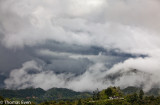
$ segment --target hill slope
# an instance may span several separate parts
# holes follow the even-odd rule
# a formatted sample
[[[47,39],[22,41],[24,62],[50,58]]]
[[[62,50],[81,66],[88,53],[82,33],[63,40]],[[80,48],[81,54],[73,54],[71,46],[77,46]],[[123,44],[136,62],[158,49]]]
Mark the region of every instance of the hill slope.
[[[6,89],[1,89],[0,92],[0,96],[4,97],[5,98],[10,98],[10,99],[14,98],[26,100],[28,99],[31,100],[35,100],[39,102],[43,101],[58,100],[67,100],[78,99],[82,98],[91,97],[92,94],[87,92],[76,92],[72,90],[63,88],[53,88],[46,91],[40,88],[35,88],[37,89],[31,88],[27,88],[29,89],[12,90]]]

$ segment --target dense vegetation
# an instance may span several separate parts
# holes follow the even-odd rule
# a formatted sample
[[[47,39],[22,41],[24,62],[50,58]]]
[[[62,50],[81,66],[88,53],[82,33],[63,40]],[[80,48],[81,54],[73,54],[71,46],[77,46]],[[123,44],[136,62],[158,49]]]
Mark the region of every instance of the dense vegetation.
[[[40,88],[35,88],[37,89],[31,88],[27,88],[29,89],[12,90],[6,89],[1,89],[0,92],[0,96],[7,98],[11,100],[26,100],[26,101],[28,100],[36,103],[40,103],[45,101],[58,100],[72,100],[84,98],[91,97],[92,95],[91,93],[87,92],[76,92],[68,89],[62,88],[53,88],[46,91]]]
[[[155,88],[156,89],[152,89],[148,92],[146,93],[145,94],[141,88],[131,87],[126,88],[121,90],[119,87],[110,87],[99,92],[99,90],[98,89],[94,91],[92,95],[88,93],[82,92],[76,92],[68,89],[60,88],[54,88],[47,90],[49,91],[44,91],[44,90],[39,88],[37,89],[32,89],[14,90],[1,90],[0,93],[1,96],[4,95],[0,99],[1,100],[14,100],[13,97],[9,99],[5,97],[5,99],[3,97],[8,95],[10,95],[16,97],[15,101],[19,96],[25,95],[22,97],[30,97],[34,95],[38,99],[36,100],[40,99],[44,102],[39,103],[39,105],[160,105],[160,97],[158,93],[159,93],[159,89]],[[13,94],[9,94],[10,91]],[[32,101],[34,100],[28,99]],[[36,101],[32,104],[36,103]],[[25,92],[24,92],[25,90],[27,91]],[[4,93],[6,92],[7,94]]]
[[[43,89],[39,88],[34,89],[32,88],[27,88],[27,89],[13,90],[5,89],[1,89],[0,91],[0,95],[4,97],[10,98],[14,98],[12,97],[17,98],[23,98],[35,96],[36,97],[41,96],[45,94],[45,91]]]

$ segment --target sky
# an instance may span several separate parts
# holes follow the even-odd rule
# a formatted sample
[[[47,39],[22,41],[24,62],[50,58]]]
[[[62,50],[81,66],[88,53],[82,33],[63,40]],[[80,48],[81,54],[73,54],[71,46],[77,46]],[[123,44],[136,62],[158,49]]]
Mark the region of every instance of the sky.
[[[0,88],[21,89],[32,87],[36,88],[40,87],[46,90],[54,87],[71,89],[77,91],[92,91],[96,89],[104,89],[110,86],[119,86],[123,88],[130,86],[142,87],[146,91],[156,87],[160,88],[160,66],[159,68],[160,62],[160,16],[159,12],[160,8],[160,0],[0,0]]]

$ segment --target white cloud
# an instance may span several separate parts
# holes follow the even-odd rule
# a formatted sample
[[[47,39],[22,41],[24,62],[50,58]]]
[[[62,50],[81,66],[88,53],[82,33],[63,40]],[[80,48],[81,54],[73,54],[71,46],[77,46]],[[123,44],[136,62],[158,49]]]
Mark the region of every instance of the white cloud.
[[[29,61],[25,63],[24,63],[22,67],[22,68],[17,69],[13,70],[12,71],[9,78],[5,80],[6,87],[9,88],[16,88],[20,89],[30,87],[36,87],[34,88],[40,87],[44,89],[48,89],[53,87],[66,88],[72,89],[78,91],[88,91],[93,90],[100,86],[101,89],[105,87],[105,84],[102,83],[103,77],[106,75],[101,73],[106,71],[106,69],[104,65],[102,64],[96,64],[90,67],[84,74],[78,76],[74,76],[76,75],[70,73],[66,74],[65,73],[57,74],[56,74],[52,71],[45,70],[45,71],[40,68],[44,68],[43,67],[39,65],[34,61]],[[30,74],[29,71],[32,69],[34,69],[34,71],[41,71],[39,72],[34,74]],[[89,84],[91,85],[88,85]]]
[[[30,80],[31,82],[31,78],[33,78],[33,75],[27,75],[30,70],[33,69],[38,70],[36,71],[41,71],[42,69],[42,68],[38,66],[38,64],[34,61],[27,61],[29,62],[25,62],[22,67],[23,68],[12,70],[14,71],[11,71],[10,75],[10,79],[6,80],[5,83],[7,84],[7,88],[11,87],[14,88],[20,87],[23,88],[29,87],[31,86],[27,84]]]
[[[137,54],[145,54],[149,56],[145,58],[133,58],[116,64],[109,70],[103,65],[107,64],[105,59],[110,59],[109,57],[102,55],[98,56],[92,55],[86,55],[57,52],[52,52],[48,50],[41,50],[38,54],[44,55],[68,57],[73,59],[86,58],[90,59],[96,63],[96,64],[87,69],[85,73],[77,77],[73,77],[73,74],[56,74],[49,70],[42,70],[43,66],[39,66],[36,62],[32,61],[26,63],[19,69],[12,70],[9,78],[5,82],[7,87],[19,88],[23,88],[31,86],[36,87],[41,87],[45,89],[53,87],[65,87],[80,91],[87,90],[93,90],[99,87],[100,89],[105,88],[110,85],[119,85],[123,87],[127,85],[141,85],[142,82],[146,83],[145,88],[147,90],[155,84],[159,84],[160,80],[158,76],[159,72],[159,65],[160,58],[159,54],[160,50],[160,34],[159,30],[160,24],[160,16],[159,12],[160,8],[160,4],[159,0],[133,0],[135,1],[127,0],[54,0],[20,0],[22,1],[14,0],[4,0],[0,2],[0,30],[2,34],[0,40],[3,45],[8,48],[22,48],[25,46],[31,46],[43,44],[48,40],[55,41],[66,44],[85,46],[96,46],[108,49],[118,49],[122,52]],[[129,70],[129,68],[133,68],[145,72],[152,74],[150,81],[146,81],[147,78],[140,74],[127,74],[116,80],[114,84],[109,81],[103,79],[107,74],[117,72],[120,70]],[[33,74],[29,74],[29,69],[34,69],[40,73]],[[66,81],[69,78],[73,78],[72,80]]]
[[[42,65],[38,65],[37,62],[33,61],[28,61],[23,64],[22,68],[16,69],[11,71],[10,76],[9,78],[5,80],[6,88],[18,88],[18,89],[30,87],[40,87],[44,89],[48,89],[54,87],[61,87],[65,86],[65,81],[67,78],[72,76],[72,74],[67,74],[69,75],[63,74],[56,75],[53,71],[43,71],[43,67]],[[37,73],[29,73],[30,70],[31,72],[31,70],[35,72]]]
[[[18,88],[18,89],[30,87],[36,87],[34,88],[40,87],[47,90],[48,89],[54,87],[64,88],[68,88],[77,91],[92,91],[96,89],[97,88],[101,89],[100,90],[112,85],[115,86],[119,86],[122,88],[124,88],[128,86],[141,86],[143,85],[144,90],[147,91],[153,87],[155,85],[159,87],[160,87],[160,79],[158,75],[159,73],[158,69],[159,63],[159,61],[150,62],[150,60],[148,60],[153,58],[149,58],[141,59],[143,58],[138,58],[136,59],[130,59],[125,61],[125,62],[114,65],[111,69],[107,69],[104,63],[97,63],[93,65],[92,65],[82,74],[78,76],[74,76],[76,75],[72,73],[63,73],[57,74],[52,71],[43,69],[43,65],[38,64],[34,61],[29,61],[23,64],[22,68],[16,69],[11,71],[10,76],[9,78],[5,80],[5,84],[7,88]],[[105,76],[110,76],[116,74],[114,73],[118,73],[121,75],[117,77],[115,75],[115,80],[111,80]],[[39,71],[35,73],[29,73],[30,69],[31,70],[34,69],[34,71]],[[132,68],[139,70],[135,72],[129,72],[127,71],[134,70]],[[154,67],[149,67],[152,66]]]
[[[126,1],[122,0],[118,1],[112,0],[80,0],[70,0],[66,1],[62,0],[57,0],[49,1],[51,0],[43,1],[34,0],[36,1],[27,0],[19,1],[7,0],[2,2],[0,12],[2,17],[0,19],[2,26],[4,30],[4,37],[5,38],[1,39],[3,44],[7,47],[11,48],[16,47],[31,46],[44,43],[48,40],[52,40],[57,41],[62,43],[66,43],[82,45],[94,45],[103,47],[107,49],[113,48],[117,48],[125,52],[138,53],[146,53],[148,54],[150,50],[155,50],[159,49],[159,24],[159,1],[155,0],[135,0],[134,2],[129,0]]]

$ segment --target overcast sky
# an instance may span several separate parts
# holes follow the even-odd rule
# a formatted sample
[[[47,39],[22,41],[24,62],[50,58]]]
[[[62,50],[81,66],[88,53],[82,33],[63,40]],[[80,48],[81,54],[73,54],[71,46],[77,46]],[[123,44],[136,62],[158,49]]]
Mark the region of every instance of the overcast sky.
[[[160,76],[159,78],[160,68],[160,16],[159,12],[160,8],[160,0],[0,0],[0,87],[4,87],[12,89],[20,89],[30,87],[40,87],[46,90],[53,87],[68,88],[77,91],[94,91],[96,88],[103,89],[109,86],[119,86],[122,88],[129,86],[142,86],[145,91],[146,91],[153,87],[160,87]]]

